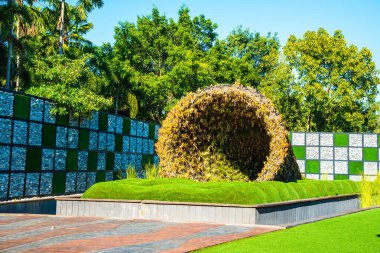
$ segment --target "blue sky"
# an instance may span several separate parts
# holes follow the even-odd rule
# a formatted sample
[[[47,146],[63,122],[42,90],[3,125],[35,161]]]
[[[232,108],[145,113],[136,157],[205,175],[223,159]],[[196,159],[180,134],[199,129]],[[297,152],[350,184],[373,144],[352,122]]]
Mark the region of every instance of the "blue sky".
[[[183,4],[190,8],[191,16],[203,14],[219,25],[217,31],[219,38],[225,38],[232,29],[240,25],[265,35],[269,32],[277,33],[283,46],[291,33],[300,38],[308,30],[316,30],[321,26],[331,33],[338,29],[342,30],[347,42],[361,47],[368,47],[372,52],[377,69],[380,69],[380,0],[319,0],[315,1],[307,0],[192,0],[185,1],[170,0],[104,0],[104,6],[100,9],[95,10],[89,15],[89,19],[94,25],[94,29],[88,33],[86,37],[97,45],[107,42],[113,42],[114,28],[120,21],[136,22],[137,16],[148,15],[154,6],[162,13],[177,20],[177,11]]]
[[[104,5],[101,9],[97,9],[90,13],[89,19],[94,25],[94,29],[89,32],[86,37],[96,45],[101,45],[104,41],[113,43],[114,27],[121,21],[136,22],[137,16],[149,15],[153,7],[157,7],[162,14],[177,20],[179,8],[183,5],[189,6],[191,17],[202,14],[219,25],[217,31],[219,38],[224,38],[236,27],[240,25],[244,28],[248,28],[253,32],[257,31],[264,35],[269,32],[278,34],[281,44],[284,45],[291,34],[301,37],[307,30],[316,30],[321,26],[332,34],[336,30],[342,30],[348,44],[354,44],[360,48],[365,47],[369,48],[372,52],[377,69],[380,70],[380,0],[302,0],[187,0],[110,0],[104,0]],[[376,98],[380,102],[380,93]]]

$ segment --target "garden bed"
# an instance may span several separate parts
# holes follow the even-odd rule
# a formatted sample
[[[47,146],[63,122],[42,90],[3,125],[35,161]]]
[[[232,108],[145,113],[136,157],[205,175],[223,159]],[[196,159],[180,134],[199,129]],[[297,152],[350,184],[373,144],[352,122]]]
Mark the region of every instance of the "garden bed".
[[[150,200],[165,201],[188,202],[210,203],[248,205],[263,204],[295,200],[352,194],[359,193],[358,183],[347,180],[328,181],[306,180],[299,180],[298,182],[286,183],[270,181],[266,182],[198,182],[186,179],[156,179],[150,180],[130,179],[98,183],[88,189],[82,196],[83,199],[112,199],[135,200]]]
[[[348,181],[315,181],[307,180],[296,183],[265,182],[259,183],[221,182],[203,183],[180,179],[164,179],[148,180],[131,179],[111,182],[100,183],[93,186],[84,193],[81,198],[57,198],[57,215],[115,217],[129,219],[148,219],[178,222],[204,222],[243,225],[286,225],[305,222],[346,213],[360,209],[360,202],[357,194],[358,188],[356,183]]]

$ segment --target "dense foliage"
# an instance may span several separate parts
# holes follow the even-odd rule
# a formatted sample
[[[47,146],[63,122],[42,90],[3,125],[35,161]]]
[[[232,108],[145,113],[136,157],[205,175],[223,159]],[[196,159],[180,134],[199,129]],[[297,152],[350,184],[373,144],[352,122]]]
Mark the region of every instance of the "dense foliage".
[[[159,131],[159,137],[156,147],[160,160],[161,169],[159,173],[164,177],[175,177],[188,178],[201,181],[223,180],[232,181],[238,180],[242,181],[255,180],[259,181],[274,180],[289,182],[302,178],[300,172],[288,140],[288,135],[283,125],[281,117],[275,109],[272,103],[253,88],[238,86],[218,85],[193,93],[189,93],[175,105],[164,121]]]
[[[378,105],[375,101],[379,80],[370,50],[366,48],[360,49],[353,45],[348,45],[341,31],[337,31],[332,35],[323,29],[316,31],[307,31],[301,39],[291,36],[282,50],[276,34],[261,35],[240,27],[235,28],[225,39],[218,38],[216,31],[217,25],[203,15],[192,17],[187,6],[180,9],[176,20],[167,17],[154,8],[150,14],[137,17],[136,22],[127,21],[119,23],[115,28],[115,43],[96,46],[84,38],[93,25],[87,20],[89,12],[104,5],[102,0],[80,0],[74,5],[62,0],[18,0],[12,1],[0,0],[0,84],[4,87],[8,55],[8,47],[12,44],[11,79],[12,89],[45,96],[56,100],[61,107],[58,111],[64,113],[69,109],[80,113],[99,108],[151,121],[161,122],[176,103],[189,92],[221,83],[235,83],[256,88],[272,100],[286,122],[288,130],[301,131],[372,131],[378,128]],[[58,73],[65,67],[61,77],[43,76],[35,70],[44,65],[51,68],[48,74]],[[59,86],[73,92],[51,96]],[[94,101],[93,105],[83,109],[90,97]],[[81,73],[77,74],[78,66],[83,66]],[[44,92],[41,87],[45,87],[50,91]],[[42,78],[43,83],[36,83]],[[62,59],[56,59],[58,54]]]
[[[128,179],[98,183],[90,187],[82,196],[82,198],[92,199],[111,199],[144,200],[174,201],[185,202],[221,203],[250,205],[301,199],[350,194],[358,193],[358,184],[352,181],[346,180],[327,181],[307,180],[301,180],[297,182],[285,183],[272,181],[268,182],[198,182],[186,179],[156,179],[152,180],[134,179]]]

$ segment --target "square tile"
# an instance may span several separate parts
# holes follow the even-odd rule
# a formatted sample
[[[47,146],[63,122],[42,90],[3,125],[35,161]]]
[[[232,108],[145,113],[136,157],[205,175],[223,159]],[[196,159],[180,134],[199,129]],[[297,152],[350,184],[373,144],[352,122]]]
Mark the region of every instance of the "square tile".
[[[80,129],[79,131],[78,146],[79,149],[84,150],[89,148],[89,131],[84,129]]]
[[[13,132],[13,143],[16,144],[26,144],[27,142],[27,137],[28,123],[24,121],[20,121],[16,120],[14,121]]]
[[[13,115],[13,108],[14,94],[10,92],[7,92],[0,90],[0,115],[5,116],[12,117]]]
[[[348,134],[346,133],[334,133],[334,146],[344,147],[348,146],[349,143],[348,138]]]
[[[319,146],[319,134],[317,133],[306,133],[306,145],[311,146]]]
[[[363,166],[363,162],[359,161],[349,161],[349,173],[352,175],[360,175],[362,174],[364,169]]]
[[[346,161],[336,161],[334,162],[335,166],[335,174],[348,174],[348,162]]]
[[[333,146],[333,134],[331,133],[321,133],[320,136],[320,145],[323,146]]]
[[[43,119],[43,115],[44,101],[45,100],[32,97],[31,96],[30,107],[30,120],[40,121],[40,123]]]
[[[93,130],[98,130],[99,126],[99,112],[93,112],[89,121],[89,128]]]
[[[52,187],[52,193],[55,194],[61,194],[65,193],[66,179],[66,173],[55,173],[53,174]]]
[[[333,160],[334,156],[333,149],[333,147],[320,147],[320,159],[323,160]]]
[[[87,183],[86,176],[86,172],[78,172],[77,177],[77,184],[76,188],[78,193],[80,192],[84,192],[86,189],[86,181]]]
[[[7,171],[11,168],[9,168],[10,162],[10,147],[8,146],[0,146],[0,171]]]
[[[26,176],[26,182],[25,191],[25,195],[29,196],[33,196],[38,195],[39,185],[39,173],[27,173]]]
[[[378,139],[377,134],[363,134],[364,143],[364,147],[377,147]]]
[[[55,123],[56,120],[55,115],[51,114],[51,110],[54,106],[50,101],[46,101],[45,103],[44,110],[44,121],[50,123]]]
[[[41,177],[40,192],[41,195],[50,195],[52,192],[52,185],[53,173],[41,173]]]
[[[335,147],[334,150],[334,160],[348,160],[348,148],[342,147]]]
[[[43,149],[42,152],[42,170],[53,170],[54,168],[54,149]]]
[[[306,155],[306,150],[305,146],[292,146],[293,152],[296,158],[299,159],[305,159]]]
[[[349,134],[349,146],[354,147],[362,147],[363,144],[362,139],[362,134]]]
[[[78,173],[73,172],[69,172],[67,173],[66,174],[66,178],[65,193],[74,193],[76,188],[76,174]]]
[[[350,146],[349,151],[349,160],[355,161],[359,161],[363,160],[363,149],[361,148],[351,148]]]
[[[320,164],[320,172],[322,173],[326,173],[330,174],[334,173],[334,169],[333,168],[334,166],[333,161],[321,161]]]
[[[31,122],[29,125],[29,141],[28,139],[29,145],[31,145],[40,146],[42,143],[42,124],[36,123]]]
[[[14,117],[19,118],[25,119],[29,119],[30,113],[29,115],[30,109],[30,97],[25,95],[19,94],[15,94],[14,109]]]
[[[378,163],[376,162],[364,162],[364,174],[367,175],[377,175],[378,171]]]
[[[15,171],[13,170],[25,171],[26,163],[26,148],[20,147],[14,147],[16,146],[12,147],[12,159],[11,170]],[[41,168],[37,168],[35,169],[39,169]]]
[[[306,159],[313,159],[318,160],[319,158],[319,147],[312,147],[306,146]]]
[[[7,144],[11,143],[12,127],[12,122],[10,119],[6,119],[0,118],[0,143],[7,143]]]
[[[0,198],[4,198],[3,199],[7,198],[8,188],[8,186],[9,174],[5,173],[0,173]]]
[[[10,177],[10,181],[9,196],[10,198],[19,197],[23,196],[24,192],[24,187],[25,173],[12,173]]]
[[[376,148],[366,147],[365,146],[363,150],[364,160],[367,161],[378,161],[378,149]]]
[[[67,151],[65,150],[55,150],[55,170],[65,170],[66,166],[66,159]]]
[[[320,176],[320,180],[334,180],[334,175],[332,174],[321,174]]]
[[[358,182],[362,180],[362,176],[358,175],[349,175],[349,180]]]
[[[67,137],[68,129],[66,127],[62,127],[58,126],[56,129],[56,147],[67,147],[67,143],[68,139]]]
[[[96,172],[91,172],[87,173],[87,189],[91,187],[94,183],[95,185],[96,179]]]
[[[305,164],[306,166],[306,173],[320,173],[320,161],[316,160],[306,160]]]
[[[305,133],[292,133],[292,145],[297,145],[304,146],[305,144]]]
[[[349,175],[347,174],[334,174],[334,180],[347,180],[349,179]]]
[[[35,172],[40,170],[42,166],[42,150],[41,148],[33,147],[28,147],[26,151],[26,170],[29,172]]]
[[[116,123],[116,119],[115,115],[108,114],[108,126],[107,128],[108,132],[115,132]]]
[[[320,179],[320,175],[318,174],[306,174],[306,178],[309,179],[319,180]]]

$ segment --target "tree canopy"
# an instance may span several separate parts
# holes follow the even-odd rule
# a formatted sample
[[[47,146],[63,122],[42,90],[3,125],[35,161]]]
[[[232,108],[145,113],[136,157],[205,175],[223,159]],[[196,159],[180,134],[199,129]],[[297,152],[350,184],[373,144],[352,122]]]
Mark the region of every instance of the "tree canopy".
[[[150,121],[161,122],[173,106],[189,92],[221,83],[234,83],[255,88],[272,100],[285,121],[288,129],[295,131],[373,131],[379,128],[378,104],[375,99],[378,92],[379,76],[370,50],[347,44],[342,31],[336,31],[331,35],[322,28],[316,31],[306,31],[302,37],[291,36],[282,48],[276,34],[261,34],[242,27],[237,27],[225,38],[218,38],[217,24],[203,15],[191,17],[189,8],[184,6],[179,9],[177,18],[168,18],[155,8],[147,15],[138,16],[136,21],[122,21],[115,28],[115,42],[96,46],[84,37],[94,26],[88,20],[88,13],[104,4],[102,0],[80,1],[72,5],[63,0],[50,0],[30,1],[22,0],[10,1],[0,0],[0,85],[5,85],[6,61],[10,56],[12,89],[22,91],[54,99],[58,105],[56,112],[64,114],[71,110],[78,115],[86,115],[92,110],[101,109]],[[7,54],[12,40],[11,56]]]

